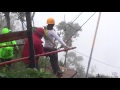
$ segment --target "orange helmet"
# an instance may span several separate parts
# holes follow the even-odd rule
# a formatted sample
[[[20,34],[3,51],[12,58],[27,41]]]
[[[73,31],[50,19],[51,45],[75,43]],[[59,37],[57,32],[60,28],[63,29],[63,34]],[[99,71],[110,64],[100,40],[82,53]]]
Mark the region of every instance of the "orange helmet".
[[[47,24],[55,24],[55,22],[54,18],[48,18],[47,20]]]

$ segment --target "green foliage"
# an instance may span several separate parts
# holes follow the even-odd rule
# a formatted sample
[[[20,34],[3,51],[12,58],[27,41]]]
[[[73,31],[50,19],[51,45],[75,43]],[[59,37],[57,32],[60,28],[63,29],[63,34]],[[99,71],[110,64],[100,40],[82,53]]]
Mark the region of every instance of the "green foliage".
[[[40,70],[28,68],[29,69],[19,70],[8,70],[4,69],[0,71],[0,77],[3,78],[55,78],[55,76],[53,76],[53,74],[44,70],[45,69],[40,69]]]
[[[39,59],[39,63],[41,66],[40,70],[38,70],[34,68],[35,69],[30,68],[26,68],[25,64],[22,62],[13,63],[11,69],[9,69],[5,66],[6,67],[1,67],[0,70],[0,78],[58,78],[54,75],[53,74],[53,73],[46,70],[45,68],[45,64],[44,63],[45,59],[41,59],[40,61]]]
[[[42,55],[39,59],[39,63],[38,63],[40,67],[40,68],[44,68],[50,66],[50,64],[49,59],[43,56]]]
[[[21,21],[25,21],[25,12],[0,12],[0,30],[4,27],[5,27],[9,26],[12,31],[16,31],[20,28],[18,27],[22,27],[20,25],[20,21],[23,22]]]

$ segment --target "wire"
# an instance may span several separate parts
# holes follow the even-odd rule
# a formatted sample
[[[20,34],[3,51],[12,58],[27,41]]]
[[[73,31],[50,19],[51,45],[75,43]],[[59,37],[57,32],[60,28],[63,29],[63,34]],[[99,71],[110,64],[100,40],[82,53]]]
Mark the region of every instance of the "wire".
[[[83,24],[81,27],[80,26],[80,30],[82,26],[85,26],[83,25],[86,23],[93,17],[96,12],[93,14],[92,15],[92,16],[84,23]],[[79,30],[79,29],[78,28],[78,30]]]
[[[82,12],[76,17],[78,18],[76,18],[71,22],[73,23],[74,22],[81,16]],[[65,27],[68,25],[75,30],[78,30],[76,29],[70,25],[68,24],[67,23]]]
[[[77,18],[75,18],[72,22],[72,23],[79,18],[78,17],[80,17],[82,13],[82,12],[77,16]],[[77,29],[76,29],[70,25],[68,24],[66,24],[65,29],[66,32],[66,26],[68,25],[72,28],[77,31]],[[58,48],[59,50],[62,46]],[[65,19],[64,18],[64,20],[65,20]],[[66,39],[66,41],[67,41],[67,40]]]
[[[94,14],[95,16],[96,11],[88,20],[87,18],[87,22],[86,20],[84,24],[83,22],[83,24],[78,30],[74,29],[77,30],[65,41],[67,42],[71,39],[74,34],[75,36],[75,33],[81,29],[85,24],[86,23],[93,17]],[[71,27],[72,27],[72,26],[71,25]]]
[[[84,25],[86,23],[90,20],[96,12],[94,14],[93,13],[91,17],[86,20],[88,21],[85,21],[85,23],[83,23],[81,27],[77,30],[76,28],[75,30],[77,31],[81,29]],[[72,26],[68,24],[68,25],[74,29]]]
[[[120,69],[120,67],[114,66],[103,62],[96,59],[92,58],[93,60],[106,65],[112,67]],[[84,56],[89,58],[90,57],[86,55],[75,50],[72,50]]]
[[[71,22],[73,23],[75,21],[81,16],[82,12],[76,17],[78,18],[76,18]]]
[[[81,27],[78,29],[76,29],[69,24],[65,25],[67,26],[68,25],[75,30],[76,30],[76,32],[80,30],[81,30],[81,29],[84,25],[84,24],[88,22],[90,19],[90,18],[94,17],[93,16],[96,12],[88,19],[87,18],[87,22],[86,20],[85,23],[83,23]],[[73,23],[82,13],[72,22]]]

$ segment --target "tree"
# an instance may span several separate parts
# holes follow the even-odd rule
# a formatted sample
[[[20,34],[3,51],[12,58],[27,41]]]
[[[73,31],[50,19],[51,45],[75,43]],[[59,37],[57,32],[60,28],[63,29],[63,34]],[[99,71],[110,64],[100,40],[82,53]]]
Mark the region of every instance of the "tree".
[[[91,74],[90,73],[89,78],[118,78],[118,76],[116,72],[113,72],[112,75],[106,75],[97,73],[99,74],[95,74],[97,75],[95,76]]]
[[[116,72],[112,72],[112,74],[114,78],[118,78],[118,76]]]
[[[25,16],[25,12],[18,12],[18,18],[21,22],[22,28],[24,31],[24,26]]]
[[[70,22],[66,23],[65,21],[61,21],[58,25],[56,25],[57,30],[58,28],[58,32],[57,32],[60,37],[63,37],[61,38],[65,41],[69,39],[70,40],[65,43],[69,46],[72,46],[73,39],[72,38],[74,38],[79,37],[79,36],[78,32],[75,31],[79,30],[77,31],[82,31],[82,29],[81,29],[79,24],[78,23],[74,23]],[[76,77],[81,78],[83,78],[85,76],[85,72],[84,68],[81,64],[80,62],[83,60],[82,56],[77,56],[75,52],[69,52],[67,56],[67,60],[66,64],[67,68],[69,68],[73,67],[73,69],[77,70],[78,73],[77,73]],[[73,37],[71,38],[70,39],[71,36]],[[61,65],[63,65],[62,63]]]
[[[76,32],[78,30],[78,31],[81,31],[82,29],[80,29],[80,25],[77,23],[68,22],[67,24],[65,21],[60,22],[58,25],[56,25],[57,29],[58,29],[58,35],[63,38],[64,41],[70,38],[73,35],[73,38],[75,38],[79,36],[78,32]],[[73,39],[72,38],[66,44],[69,46],[72,46]],[[73,35],[75,33],[75,35]],[[75,32],[76,32],[76,33]]]
[[[2,12],[5,14],[5,18],[7,23],[7,26],[10,30],[10,15],[9,17],[10,12]]]
[[[4,26],[6,26],[6,22],[5,18],[4,13],[0,12],[0,32],[1,30]]]
[[[96,66],[95,64],[95,66],[91,66],[91,68],[90,73],[93,74],[96,70],[97,69]]]
[[[0,26],[0,30],[4,27],[8,27],[9,28],[13,31],[16,31],[17,29],[15,28],[18,28],[20,25],[19,26],[20,22],[19,21],[17,12],[0,12],[0,22],[1,20]],[[15,30],[15,29],[16,29],[16,30]]]

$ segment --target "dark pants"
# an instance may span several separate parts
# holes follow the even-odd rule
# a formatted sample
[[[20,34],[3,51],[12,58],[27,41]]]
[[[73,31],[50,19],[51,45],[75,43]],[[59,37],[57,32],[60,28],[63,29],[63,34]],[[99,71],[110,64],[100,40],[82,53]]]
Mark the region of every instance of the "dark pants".
[[[29,68],[33,68],[34,65],[31,63],[29,65],[28,63],[26,67]],[[38,71],[40,68],[38,64],[37,62],[35,67]]]
[[[0,58],[0,61],[3,62],[12,60],[12,58],[8,59],[4,59]],[[11,64],[7,64],[8,68],[11,68]]]
[[[61,73],[62,73],[62,72],[59,66],[58,61],[58,53],[54,53],[54,54],[47,55],[50,57],[50,61],[54,74]],[[45,52],[49,52],[57,50],[58,49],[53,48],[55,49],[45,48],[44,49]]]

